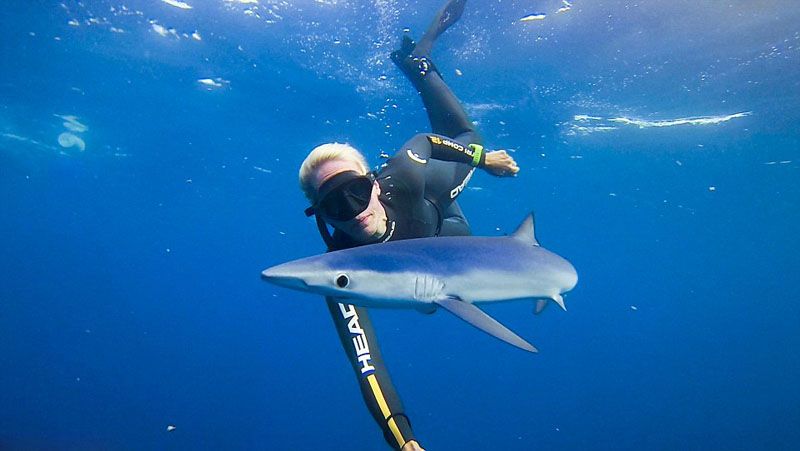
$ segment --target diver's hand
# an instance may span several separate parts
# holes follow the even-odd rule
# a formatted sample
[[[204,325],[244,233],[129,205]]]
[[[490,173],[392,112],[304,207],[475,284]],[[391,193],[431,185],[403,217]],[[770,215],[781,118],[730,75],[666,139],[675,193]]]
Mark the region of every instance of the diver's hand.
[[[426,451],[415,441],[413,440],[408,442],[402,447],[401,451]]]
[[[486,153],[484,165],[484,169],[492,175],[499,177],[505,177],[514,176],[519,172],[519,168],[515,160],[504,150],[495,150]]]

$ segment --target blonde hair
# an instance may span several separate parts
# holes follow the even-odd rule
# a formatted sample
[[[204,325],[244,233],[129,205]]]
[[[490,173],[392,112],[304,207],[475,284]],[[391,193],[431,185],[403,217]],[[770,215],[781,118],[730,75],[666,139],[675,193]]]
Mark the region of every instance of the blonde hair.
[[[361,173],[366,174],[369,170],[368,164],[364,156],[356,149],[348,144],[338,143],[327,143],[318,146],[312,150],[302,163],[299,172],[299,181],[301,189],[309,200],[313,202],[317,191],[313,185],[313,176],[317,169],[325,163],[331,161],[337,160],[350,161],[354,163],[358,166]]]

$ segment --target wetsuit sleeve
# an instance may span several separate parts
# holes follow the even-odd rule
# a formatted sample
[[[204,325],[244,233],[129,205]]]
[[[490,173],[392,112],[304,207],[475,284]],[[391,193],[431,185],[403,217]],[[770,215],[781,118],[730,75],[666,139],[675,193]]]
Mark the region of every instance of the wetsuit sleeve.
[[[474,166],[483,166],[486,160],[486,156],[481,146],[473,146],[448,137],[431,133],[421,133],[408,140],[403,146],[386,164],[381,173],[381,177],[392,176],[397,184],[403,187],[411,196],[420,198],[424,195],[432,200],[439,197],[439,193],[434,193],[427,189],[432,182],[439,182],[432,185],[447,185],[447,189],[437,187],[436,191],[448,192],[463,182]],[[436,172],[432,173],[428,168],[430,159],[460,163],[445,170],[443,166],[439,165]],[[438,180],[431,180],[432,176]]]
[[[334,299],[327,296],[326,300],[342,344],[358,380],[363,397],[371,414],[383,431],[387,443],[394,449],[400,450],[409,440],[415,440],[409,421],[404,412],[402,404],[395,390],[382,358],[375,333],[366,309],[348,304],[339,303]]]

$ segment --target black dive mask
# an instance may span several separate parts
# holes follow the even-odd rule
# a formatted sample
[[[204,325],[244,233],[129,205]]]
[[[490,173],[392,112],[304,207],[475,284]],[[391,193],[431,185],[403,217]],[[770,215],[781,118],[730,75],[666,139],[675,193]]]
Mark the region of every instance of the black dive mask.
[[[374,179],[374,174],[362,175],[354,171],[345,171],[334,176],[321,185],[318,190],[317,201],[305,211],[306,216],[321,214],[325,217],[339,221],[347,221],[353,219],[367,208],[370,202]]]

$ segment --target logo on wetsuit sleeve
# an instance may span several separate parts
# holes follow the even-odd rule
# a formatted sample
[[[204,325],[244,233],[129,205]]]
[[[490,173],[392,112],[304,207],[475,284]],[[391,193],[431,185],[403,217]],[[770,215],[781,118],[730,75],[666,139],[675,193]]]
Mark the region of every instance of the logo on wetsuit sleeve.
[[[474,167],[459,185],[452,189],[450,193],[450,198],[455,199],[465,188],[467,184],[471,178],[474,172]]]
[[[429,135],[428,138],[432,145],[436,145],[448,147],[456,151],[467,155],[471,157],[474,155],[474,151],[472,148],[466,147],[457,142],[453,141],[449,139],[443,139],[438,136],[433,135]]]
[[[361,374],[366,375],[375,371],[375,367],[371,365],[371,357],[368,342],[363,329],[361,328],[358,315],[353,305],[338,303],[340,310],[344,319],[348,320],[348,330],[352,336],[353,348],[361,367]]]

